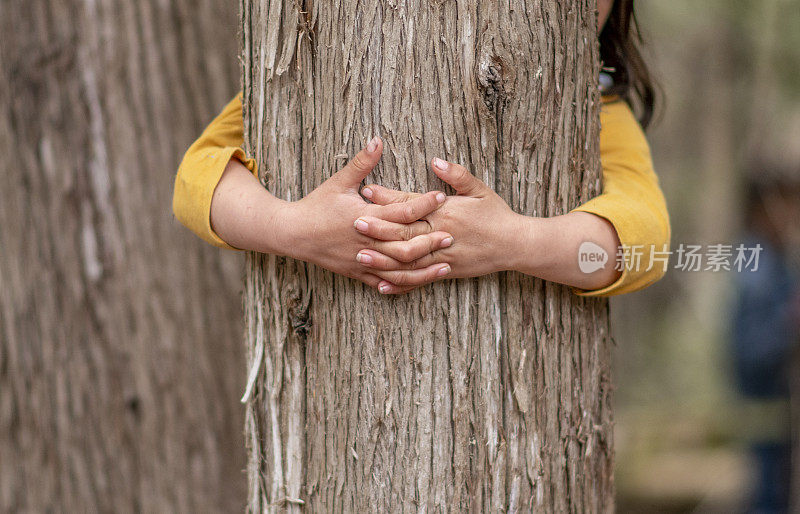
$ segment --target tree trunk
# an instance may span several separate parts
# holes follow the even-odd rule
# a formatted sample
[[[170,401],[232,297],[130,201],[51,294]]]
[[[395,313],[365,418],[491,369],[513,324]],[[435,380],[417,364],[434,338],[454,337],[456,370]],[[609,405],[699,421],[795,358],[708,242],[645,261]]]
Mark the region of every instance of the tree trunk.
[[[613,491],[607,302],[576,297],[568,288],[514,273],[443,282],[400,297],[384,297],[356,282],[293,260],[250,254],[245,297],[250,376],[246,428],[249,452],[250,510],[297,509],[304,503],[310,512],[490,511],[607,512],[613,509]],[[334,0],[327,2],[243,1],[246,138],[268,188],[283,199],[299,199],[336,171],[374,134],[383,137],[384,159],[370,178],[383,185],[418,191],[444,187],[426,165],[434,155],[464,164],[493,187],[518,212],[540,217],[561,214],[596,192],[599,186],[596,16],[592,0],[418,2]]]
[[[239,287],[242,275],[235,255],[223,255],[188,234],[172,217],[170,207],[173,179],[181,155],[216,111],[235,93],[237,85],[236,6],[222,0],[11,0],[0,2],[0,160],[3,169],[0,209],[0,512],[215,512],[241,509],[246,490],[240,419],[236,401],[243,387]]]

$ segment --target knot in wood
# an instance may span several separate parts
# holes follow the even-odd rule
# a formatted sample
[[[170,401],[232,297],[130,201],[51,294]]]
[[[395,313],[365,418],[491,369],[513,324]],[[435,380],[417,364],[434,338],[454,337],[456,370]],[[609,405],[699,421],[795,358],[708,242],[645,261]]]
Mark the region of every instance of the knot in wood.
[[[505,92],[503,84],[503,66],[499,59],[495,57],[481,61],[479,68],[478,79],[479,87],[482,93],[484,103],[488,109],[495,110],[498,104],[505,96]]]
[[[310,314],[310,295],[306,298],[298,295],[294,295],[287,300],[289,308],[289,322],[293,332],[296,336],[302,339],[306,338],[312,326],[312,322]]]

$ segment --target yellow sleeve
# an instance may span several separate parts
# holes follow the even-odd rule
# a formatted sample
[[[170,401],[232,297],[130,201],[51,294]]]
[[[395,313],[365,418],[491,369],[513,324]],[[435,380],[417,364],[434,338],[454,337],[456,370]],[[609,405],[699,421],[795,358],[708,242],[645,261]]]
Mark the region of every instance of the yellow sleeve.
[[[657,281],[664,275],[666,266],[661,261],[669,250],[671,231],[666,203],[653,167],[648,143],[640,126],[627,103],[619,100],[604,103],[601,110],[600,151],[603,179],[603,193],[573,210],[592,213],[608,220],[615,228],[622,246],[625,250],[624,269],[619,279],[605,288],[589,291],[574,289],[580,296],[609,296],[637,291],[646,287]],[[609,264],[616,264],[617,256],[610,256]]]
[[[257,176],[256,162],[247,156],[242,148],[243,142],[243,124],[242,99],[240,92],[211,123],[187,151],[179,167],[175,181],[173,197],[173,211],[176,217],[181,223],[207,242],[222,248],[236,249],[223,241],[212,229],[210,220],[211,204],[213,193],[227,165],[232,158],[238,159],[252,172]]]

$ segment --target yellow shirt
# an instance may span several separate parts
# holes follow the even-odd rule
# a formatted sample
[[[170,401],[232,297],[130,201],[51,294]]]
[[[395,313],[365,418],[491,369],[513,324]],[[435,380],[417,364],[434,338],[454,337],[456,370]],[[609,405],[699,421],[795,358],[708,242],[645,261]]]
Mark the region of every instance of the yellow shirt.
[[[630,248],[625,257],[625,266],[619,279],[605,288],[592,291],[574,290],[577,294],[585,296],[607,296],[631,292],[641,289],[660,279],[664,273],[664,266],[660,263],[661,253],[654,254],[655,265],[650,266],[652,252],[668,251],[670,239],[670,226],[666,203],[653,168],[649,147],[642,130],[629,107],[624,101],[604,101],[601,111],[600,147],[603,181],[603,193],[573,210],[592,213],[608,220],[614,226],[623,247]],[[256,162],[246,156],[243,148],[243,114],[240,94],[232,100],[187,151],[176,175],[173,199],[173,210],[178,220],[204,240],[218,247],[233,249],[213,231],[210,221],[211,200],[215,189],[230,158],[235,158],[243,162],[250,171],[257,175]],[[609,265],[614,265],[617,256],[609,256]]]

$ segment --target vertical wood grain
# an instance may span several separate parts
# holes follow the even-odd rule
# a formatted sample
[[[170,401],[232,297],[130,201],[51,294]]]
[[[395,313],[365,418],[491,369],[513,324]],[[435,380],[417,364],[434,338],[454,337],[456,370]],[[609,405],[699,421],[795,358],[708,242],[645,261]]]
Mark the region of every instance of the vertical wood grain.
[[[0,3],[0,446],[0,512],[234,512],[244,507],[246,490],[241,411],[236,402],[242,388],[241,255],[225,255],[193,237],[174,220],[170,207],[175,170],[185,149],[237,90],[239,76],[236,35],[237,3],[224,0],[11,0]]]

